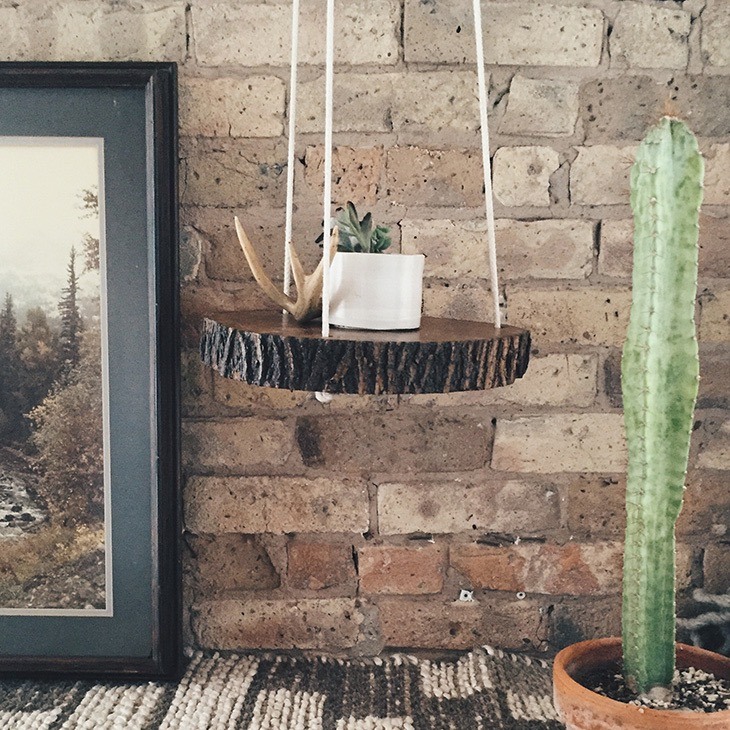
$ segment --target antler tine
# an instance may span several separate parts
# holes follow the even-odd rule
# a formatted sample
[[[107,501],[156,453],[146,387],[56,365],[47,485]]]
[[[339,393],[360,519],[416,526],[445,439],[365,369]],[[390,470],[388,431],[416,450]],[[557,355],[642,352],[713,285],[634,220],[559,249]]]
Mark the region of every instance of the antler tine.
[[[237,235],[247,261],[256,281],[267,296],[278,305],[293,314],[295,307],[295,303],[287,296],[283,292],[279,291],[265,272],[261,261],[237,217],[234,218]]]
[[[292,242],[290,240],[288,244],[290,255],[291,267],[295,285],[298,291],[302,291],[305,284],[306,275],[305,274],[298,254]]]
[[[337,251],[339,243],[339,230],[336,225],[332,230],[330,237],[330,255],[329,259],[331,264],[333,258]],[[313,279],[319,278],[321,281],[324,262],[324,257],[322,257],[311,277]]]

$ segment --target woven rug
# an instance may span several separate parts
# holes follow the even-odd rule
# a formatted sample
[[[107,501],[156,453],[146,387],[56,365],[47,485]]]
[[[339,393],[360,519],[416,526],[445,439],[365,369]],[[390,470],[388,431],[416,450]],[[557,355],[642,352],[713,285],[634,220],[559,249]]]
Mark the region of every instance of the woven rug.
[[[371,660],[314,659],[285,656],[195,655],[180,683],[149,683],[127,684],[80,682],[0,681],[0,729],[5,730],[123,730],[231,730],[239,728],[254,730],[496,730],[508,729],[557,730],[563,727],[557,720],[551,701],[550,667],[546,662],[486,648],[449,660],[431,661],[400,655]]]

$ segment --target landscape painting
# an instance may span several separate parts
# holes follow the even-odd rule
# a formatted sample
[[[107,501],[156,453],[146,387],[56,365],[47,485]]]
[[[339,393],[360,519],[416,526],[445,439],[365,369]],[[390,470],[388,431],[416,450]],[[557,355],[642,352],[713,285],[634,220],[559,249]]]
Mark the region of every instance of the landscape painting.
[[[0,137],[0,350],[0,615],[112,615],[109,476],[105,467],[108,445],[105,348],[103,141],[95,138]]]

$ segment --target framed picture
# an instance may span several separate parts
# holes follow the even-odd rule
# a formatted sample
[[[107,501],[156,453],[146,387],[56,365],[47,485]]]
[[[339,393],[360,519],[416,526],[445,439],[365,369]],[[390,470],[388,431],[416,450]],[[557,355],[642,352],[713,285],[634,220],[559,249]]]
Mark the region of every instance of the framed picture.
[[[179,665],[178,485],[179,462],[176,71],[175,64],[104,64],[0,63],[0,408],[0,674],[50,673],[157,677],[174,676]]]

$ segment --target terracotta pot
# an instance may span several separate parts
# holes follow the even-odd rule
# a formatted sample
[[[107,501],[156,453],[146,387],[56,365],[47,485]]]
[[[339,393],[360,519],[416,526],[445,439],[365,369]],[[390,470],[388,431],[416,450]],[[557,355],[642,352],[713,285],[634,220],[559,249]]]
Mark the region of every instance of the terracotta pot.
[[[586,688],[576,680],[604,666],[621,663],[621,641],[618,637],[580,642],[560,651],[555,660],[553,674],[555,707],[569,730],[728,730],[730,726],[730,709],[712,713],[701,713],[677,710],[652,710],[623,703],[602,696]],[[677,665],[682,668],[690,666],[710,672],[721,678],[730,679],[730,659],[717,654],[693,647],[677,644]]]

